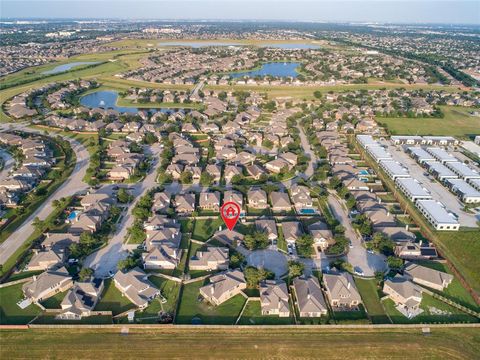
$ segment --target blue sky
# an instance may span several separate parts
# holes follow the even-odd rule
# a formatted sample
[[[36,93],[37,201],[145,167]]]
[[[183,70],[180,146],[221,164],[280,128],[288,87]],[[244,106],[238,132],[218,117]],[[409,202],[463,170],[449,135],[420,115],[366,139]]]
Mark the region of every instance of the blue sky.
[[[460,0],[456,1],[442,0],[371,0],[367,1],[355,0],[344,1],[339,0],[199,0],[74,0],[0,0],[0,13],[2,19],[9,18],[105,18],[138,19],[214,19],[237,20],[247,19],[256,20],[285,20],[342,22],[342,21],[369,22],[426,23],[480,24],[480,1]]]

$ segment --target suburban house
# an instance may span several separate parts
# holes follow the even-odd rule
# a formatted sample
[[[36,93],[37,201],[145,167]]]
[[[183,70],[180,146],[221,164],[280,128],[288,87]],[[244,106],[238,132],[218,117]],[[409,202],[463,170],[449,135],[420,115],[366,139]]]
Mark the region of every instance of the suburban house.
[[[397,274],[393,279],[385,281],[383,289],[383,292],[387,294],[392,301],[397,305],[396,308],[406,316],[410,318],[416,316],[421,312],[420,305],[422,298],[422,288],[416,285],[401,275]]]
[[[320,317],[328,314],[327,306],[324,299],[318,279],[311,277],[298,277],[293,280],[293,287],[295,292],[296,302],[295,302],[301,317]]]
[[[270,193],[270,197],[272,206],[272,210],[277,212],[284,211],[290,211],[292,208],[288,193],[273,191]]]
[[[453,281],[453,275],[433,269],[410,262],[411,263],[407,263],[404,269],[404,273],[405,277],[411,280],[415,283],[437,290],[442,291]]]
[[[24,284],[22,290],[26,298],[34,302],[40,302],[49,298],[60,292],[66,291],[73,286],[72,278],[64,266],[55,270],[48,270],[37,276],[33,276],[33,280]]]
[[[210,277],[210,283],[200,288],[200,293],[206,300],[215,305],[219,305],[233,297],[241,293],[242,290],[246,289],[246,282],[243,273],[237,269],[235,270],[229,270],[220,274]]]
[[[288,221],[290,222],[285,222],[281,223],[282,228],[285,241],[289,243],[295,243],[297,239],[301,236],[302,236],[303,232],[301,228],[300,223],[296,221]]]
[[[190,259],[189,264],[189,270],[202,270],[206,271],[225,270],[228,268],[229,262],[229,249],[225,247],[209,247],[203,251],[199,251]]]
[[[255,220],[255,226],[257,230],[266,233],[270,241],[273,241],[278,239],[278,234],[275,220],[264,219],[266,220],[260,219],[262,220]]]
[[[183,194],[179,194],[175,196],[173,203],[177,213],[182,214],[187,214],[191,213],[196,210],[195,209],[195,194],[187,193]]]
[[[73,288],[70,289],[60,304],[62,312],[55,317],[56,319],[65,320],[80,320],[84,317],[90,316],[98,301],[99,300],[104,288],[104,280],[96,278],[91,282],[78,282],[74,284]]]
[[[324,274],[323,277],[327,297],[330,304],[333,308],[346,309],[351,309],[358,310],[358,305],[362,303],[361,297],[355,285],[353,278],[349,273],[344,272],[337,274]]]
[[[149,302],[160,295],[160,291],[154,287],[152,283],[147,279],[148,275],[137,267],[127,272],[119,271],[114,275],[114,283],[116,288],[134,304],[138,307],[142,309],[148,306]]]
[[[34,251],[34,254],[27,266],[26,270],[31,271],[45,270],[57,267],[63,263],[64,259],[64,253],[62,252],[51,249],[45,251]]]
[[[260,283],[260,293],[261,309],[262,315],[277,315],[280,317],[290,317],[289,296],[286,283],[283,281],[266,280]]]
[[[219,230],[213,235],[213,239],[215,239],[221,242],[231,246],[235,247],[243,241],[244,237],[244,235],[234,230],[230,231],[228,228],[223,230]]]
[[[142,254],[142,257],[144,269],[173,269],[179,264],[181,256],[181,250],[168,244],[164,244],[166,245],[153,246],[148,253]]]
[[[203,210],[218,211],[220,207],[220,194],[217,190],[213,192],[201,192],[199,195],[199,208]]]
[[[247,195],[248,199],[248,206],[249,206],[253,208],[263,209],[268,207],[267,195],[265,191],[261,189],[253,189],[249,190]]]

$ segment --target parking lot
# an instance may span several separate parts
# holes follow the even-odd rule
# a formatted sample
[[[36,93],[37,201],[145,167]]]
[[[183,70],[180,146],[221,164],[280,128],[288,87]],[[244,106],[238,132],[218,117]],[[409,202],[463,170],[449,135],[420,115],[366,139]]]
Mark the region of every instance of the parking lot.
[[[460,225],[466,227],[477,227],[477,223],[480,219],[480,214],[473,214],[463,211],[464,205],[459,199],[431,175],[427,173],[425,169],[420,166],[416,161],[403,151],[402,147],[393,145],[387,140],[381,140],[380,143],[385,146],[390,153],[394,160],[402,164],[408,169],[412,177],[421,182],[426,189],[430,192],[434,200],[436,200],[444,204],[446,208],[457,215]]]

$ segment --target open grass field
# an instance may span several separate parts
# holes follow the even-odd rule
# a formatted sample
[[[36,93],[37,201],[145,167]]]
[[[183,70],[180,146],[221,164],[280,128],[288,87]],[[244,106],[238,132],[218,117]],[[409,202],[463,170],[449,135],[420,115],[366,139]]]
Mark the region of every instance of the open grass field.
[[[377,118],[377,122],[385,125],[391,134],[412,135],[444,135],[465,137],[480,133],[480,117],[469,116],[468,111],[472,110],[471,108],[448,106],[440,106],[445,115],[444,118]]]
[[[192,319],[198,319],[201,324],[233,325],[240,313],[246,300],[242,295],[237,295],[234,297],[218,306],[211,305],[206,302],[199,299],[199,290],[204,284],[208,283],[208,279],[204,281],[199,281],[184,285],[182,289],[182,292],[176,318],[176,323],[181,324],[192,324]]]
[[[0,324],[6,325],[26,324],[42,312],[42,310],[37,305],[33,304],[22,310],[16,303],[24,298],[22,290],[23,283],[5,287],[0,289]]]
[[[447,257],[454,265],[456,269],[460,272],[465,279],[476,292],[480,293],[480,241],[477,240],[480,238],[480,230],[471,231],[445,232],[436,232],[437,244],[441,247],[443,256]]]
[[[0,357],[12,359],[68,358],[111,359],[165,358],[186,359],[204,358],[209,359],[250,359],[254,358],[287,359],[344,359],[348,357],[358,359],[405,359],[414,357],[416,359],[478,359],[478,344],[480,340],[480,330],[476,328],[433,329],[430,335],[422,337],[420,329],[304,329],[253,328],[243,329],[232,328],[227,331],[223,329],[197,328],[162,328],[160,329],[130,329],[129,335],[122,335],[118,329],[53,329],[3,330],[0,334],[2,345],[0,349]]]
[[[391,323],[380,301],[380,298],[378,292],[377,284],[375,279],[370,280],[358,278],[355,278],[355,283],[360,293],[363,302],[369,316],[373,324],[386,324]]]

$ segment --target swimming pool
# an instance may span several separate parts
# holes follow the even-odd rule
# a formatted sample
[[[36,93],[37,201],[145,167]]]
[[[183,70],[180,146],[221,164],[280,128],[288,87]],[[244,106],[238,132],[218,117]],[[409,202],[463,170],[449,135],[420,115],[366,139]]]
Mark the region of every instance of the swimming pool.
[[[78,215],[78,212],[77,211],[73,211],[68,215],[67,220],[70,222],[74,220],[75,220]]]
[[[315,209],[305,208],[307,209],[301,209],[300,212],[302,214],[315,214]]]
[[[361,175],[369,175],[369,172],[366,170],[360,170],[359,173]]]

